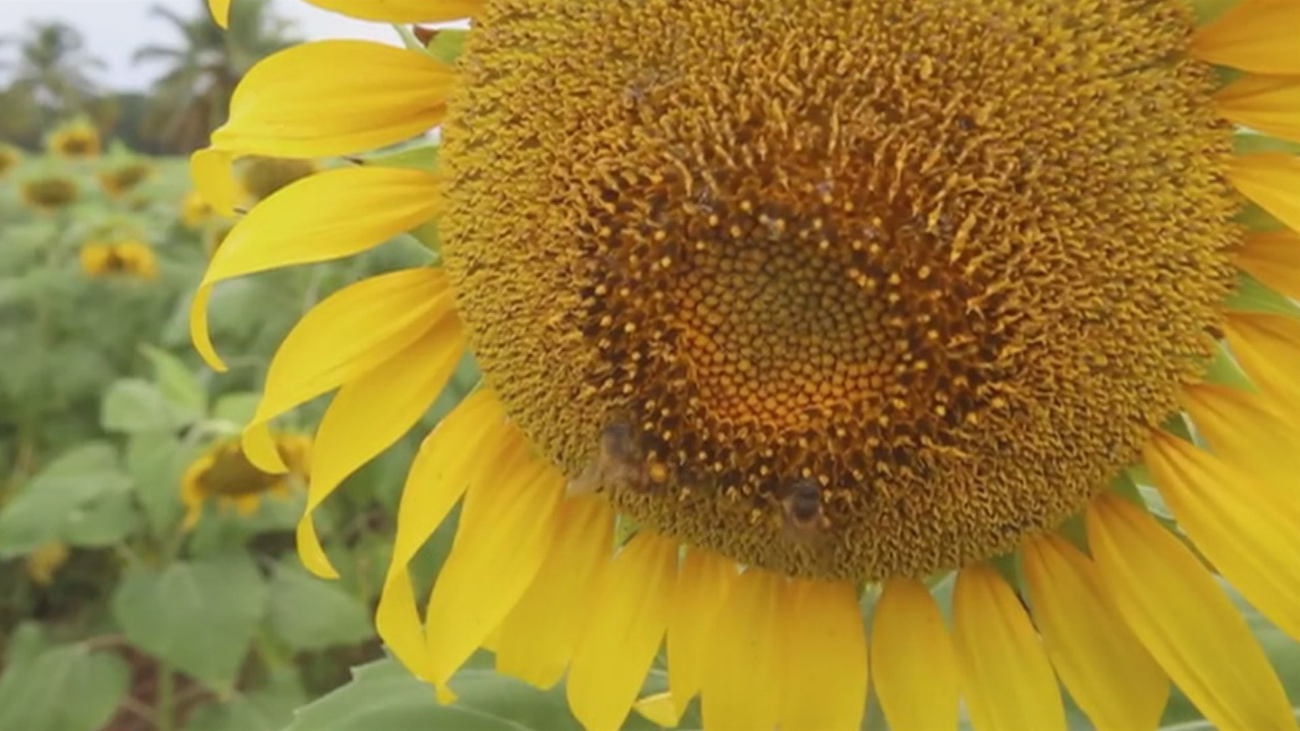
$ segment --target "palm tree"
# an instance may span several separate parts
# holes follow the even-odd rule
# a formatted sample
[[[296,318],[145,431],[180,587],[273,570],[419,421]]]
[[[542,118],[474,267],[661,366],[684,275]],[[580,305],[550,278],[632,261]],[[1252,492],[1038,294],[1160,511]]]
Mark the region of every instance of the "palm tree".
[[[17,62],[13,64],[14,73],[8,94],[24,94],[46,114],[55,118],[71,116],[84,110],[85,106],[95,95],[96,84],[88,73],[89,69],[104,69],[104,62],[87,51],[84,38],[78,30],[66,23],[31,21],[26,36],[0,39],[6,45],[13,44],[18,46]]]
[[[230,96],[237,82],[252,65],[265,56],[296,41],[290,37],[292,22],[272,15],[263,0],[236,0],[232,9],[229,29],[223,33],[211,20],[204,0],[196,0],[195,13],[185,17],[166,7],[154,5],[149,12],[171,23],[181,41],[174,45],[148,45],[138,49],[134,57],[135,63],[164,62],[169,67],[154,84],[149,111],[145,119],[145,135],[159,139],[176,151],[188,151],[206,144],[210,131],[226,118]]]

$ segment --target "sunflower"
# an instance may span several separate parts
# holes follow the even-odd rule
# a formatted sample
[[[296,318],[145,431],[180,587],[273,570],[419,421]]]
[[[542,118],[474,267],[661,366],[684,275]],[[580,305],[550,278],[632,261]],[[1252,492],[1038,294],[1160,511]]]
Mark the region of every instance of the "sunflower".
[[[60,569],[66,564],[71,554],[69,547],[60,541],[52,541],[40,545],[32,549],[25,557],[25,567],[28,578],[37,586],[46,587],[51,585]]]
[[[282,468],[266,433],[270,420],[317,395],[338,389],[319,427],[298,549],[313,572],[334,574],[316,538],[311,512],[353,471],[416,424],[468,346],[486,381],[427,436],[409,471],[377,627],[397,657],[448,699],[447,681],[478,646],[493,648],[498,670],[547,688],[565,675],[571,710],[589,730],[619,727],[663,643],[670,690],[642,707],[670,723],[699,694],[705,729],[856,729],[870,684],[893,729],[954,729],[961,701],[976,729],[1063,729],[1062,686],[1099,729],[1155,728],[1173,681],[1218,728],[1295,729],[1291,704],[1220,577],[1293,638],[1300,638],[1300,493],[1295,491],[1300,320],[1288,296],[1300,295],[1300,54],[1295,53],[1300,2],[836,0],[311,0],[359,19],[405,23],[473,19],[454,69],[420,50],[329,40],[289,48],[254,66],[233,95],[229,120],[190,163],[195,179],[221,212],[233,208],[232,161],[247,154],[318,159],[390,145],[442,124],[437,171],[371,165],[322,171],[249,210],[212,259],[190,313],[197,349],[220,368],[205,328],[208,294],[217,282],[262,270],[353,255],[437,216],[442,265],[377,275],[337,292],[305,315],[276,352],[244,447],[255,465]],[[405,565],[450,509],[463,499],[455,545],[420,616]],[[951,606],[939,607],[934,581],[955,574]]]
[[[276,473],[268,473],[251,464],[242,452],[238,438],[229,438],[216,442],[189,466],[182,477],[181,499],[186,508],[184,524],[187,529],[193,527],[201,517],[205,501],[212,501],[220,506],[231,505],[242,515],[250,515],[256,511],[265,495],[286,497],[297,480],[305,475],[311,447],[311,439],[300,435],[281,433],[271,437],[272,447],[287,469]]]
[[[316,172],[317,166],[310,160],[290,159],[282,159],[260,156],[254,156],[243,161],[240,177],[240,185],[247,203],[251,206],[290,184]]]
[[[77,201],[79,195],[79,189],[74,179],[60,174],[45,174],[24,179],[19,187],[22,200],[30,207],[41,212],[53,212]]]
[[[123,276],[146,280],[157,279],[157,259],[149,245],[133,240],[128,240],[109,243],[98,241],[87,242],[81,248],[79,254],[80,265],[83,273],[92,278],[118,277]]]
[[[181,201],[180,208],[180,221],[185,228],[196,231],[201,229],[214,217],[214,211],[203,195],[196,190],[187,191]]]
[[[46,150],[56,156],[69,159],[83,159],[97,157],[100,152],[101,143],[98,130],[87,121],[76,121],[65,124],[51,132],[46,140]]]
[[[11,145],[0,143],[0,179],[3,179],[9,171],[16,167],[22,160],[22,154],[19,149]]]
[[[154,172],[154,166],[146,160],[130,160],[114,164],[98,172],[98,179],[102,189],[110,198],[117,198],[133,190],[148,178]]]

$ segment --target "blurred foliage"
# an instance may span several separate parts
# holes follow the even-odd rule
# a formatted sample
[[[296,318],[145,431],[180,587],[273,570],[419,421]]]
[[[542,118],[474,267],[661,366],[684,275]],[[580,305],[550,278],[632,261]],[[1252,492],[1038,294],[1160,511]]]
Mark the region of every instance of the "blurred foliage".
[[[294,709],[347,680],[349,666],[380,658],[371,616],[385,568],[398,491],[415,443],[415,433],[356,474],[317,519],[343,580],[325,583],[305,573],[293,553],[293,529],[304,501],[300,483],[287,500],[267,496],[249,516],[208,503],[193,529],[183,527],[181,475],[210,444],[234,436],[251,414],[272,351],[294,321],[319,299],[358,277],[430,261],[430,251],[407,236],[350,261],[247,278],[218,288],[212,310],[214,338],[230,361],[231,371],[219,375],[202,368],[187,339],[188,300],[207,260],[205,240],[224,220],[181,215],[188,190],[184,160],[146,157],[118,148],[100,159],[69,161],[27,154],[0,182],[0,525],[0,727],[52,731],[167,729],[211,731],[285,728]],[[127,241],[147,247],[157,265],[153,279],[127,269],[86,269],[82,249]],[[30,207],[19,193],[26,182],[47,179],[64,180],[78,191],[76,199],[44,209]],[[468,362],[425,423],[430,427],[477,379]],[[325,405],[312,402],[279,428],[307,433]],[[449,536],[434,542],[422,562],[427,583],[449,547]],[[129,186],[105,185],[104,179],[140,164],[149,172]]]
[[[105,63],[88,49],[83,35],[75,27],[61,22],[31,21],[22,33],[0,39],[0,140],[34,150],[40,147],[44,133],[62,122],[79,117],[90,119],[103,137],[119,139],[132,148],[157,155],[189,152],[207,143],[209,133],[227,116],[230,95],[239,79],[260,59],[297,41],[292,23],[272,13],[266,0],[233,0],[229,28],[224,32],[212,23],[205,0],[193,0],[185,12],[177,12],[171,4],[154,4],[148,14],[167,23],[169,33],[134,50],[133,63],[150,68],[158,76],[147,94],[114,90],[104,84]]]

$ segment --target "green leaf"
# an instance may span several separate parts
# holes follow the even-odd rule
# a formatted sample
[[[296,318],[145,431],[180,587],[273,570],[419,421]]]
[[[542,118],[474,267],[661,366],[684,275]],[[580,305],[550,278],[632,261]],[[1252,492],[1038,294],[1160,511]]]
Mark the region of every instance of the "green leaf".
[[[482,669],[463,670],[450,683],[459,698],[454,704],[439,705],[429,685],[415,678],[394,660],[386,659],[353,669],[354,678],[350,683],[298,711],[292,724],[284,731],[426,731],[430,729],[453,729],[460,731],[580,731],[580,727],[570,714],[560,686],[550,691],[540,691],[523,682]]]
[[[83,645],[71,645],[50,649],[36,656],[26,668],[12,669],[0,678],[0,729],[20,729],[24,731],[94,731],[103,727],[113,714],[129,686],[130,672],[125,662],[117,655],[103,652],[92,653]]]
[[[228,687],[232,682],[247,653],[256,627],[263,614],[267,592],[265,582],[250,558],[241,554],[228,554],[197,561],[172,564],[160,572],[135,569],[127,574],[112,599],[113,614],[128,638],[137,647],[216,688]]]
[[[175,414],[187,423],[199,420],[207,413],[207,390],[196,374],[179,358],[157,347],[148,344],[140,346],[141,352],[153,363],[155,374],[155,383],[163,396],[173,408]]]
[[[6,672],[23,672],[27,665],[48,647],[48,641],[42,624],[34,620],[22,622],[14,630],[4,641],[3,666]]]
[[[277,731],[292,721],[294,709],[307,701],[307,697],[298,681],[296,669],[277,672],[264,686],[256,690],[201,706],[192,712],[183,731]]]
[[[181,511],[179,494],[184,467],[198,449],[191,447],[187,449],[184,443],[170,432],[146,432],[132,435],[127,443],[126,456],[126,467],[132,479],[137,498],[155,534],[160,534],[178,519]]]
[[[426,47],[432,57],[444,64],[453,66],[462,53],[468,31],[461,29],[438,29]]]
[[[216,402],[213,411],[214,418],[241,426],[245,425],[253,416],[260,398],[259,393],[249,392],[235,392],[219,397]]]
[[[101,410],[101,424],[106,431],[132,433],[155,431],[171,431],[177,427],[177,419],[172,408],[158,387],[151,383],[140,379],[123,379],[112,384],[104,395]]]
[[[317,650],[339,645],[357,644],[374,636],[368,610],[361,602],[341,589],[337,582],[329,582],[313,577],[291,560],[276,564],[270,584],[267,620],[272,632],[296,650]]]
[[[93,442],[71,450],[49,465],[23,487],[21,491],[0,510],[0,558],[20,555],[48,542],[66,539],[70,531],[75,532],[83,510],[105,496],[124,492],[130,488],[130,479],[120,471],[115,451],[108,444]]]
[[[69,513],[60,534],[63,540],[70,545],[85,547],[106,547],[119,543],[135,532],[141,521],[140,515],[136,509],[129,490],[122,490],[117,492],[107,493]]]

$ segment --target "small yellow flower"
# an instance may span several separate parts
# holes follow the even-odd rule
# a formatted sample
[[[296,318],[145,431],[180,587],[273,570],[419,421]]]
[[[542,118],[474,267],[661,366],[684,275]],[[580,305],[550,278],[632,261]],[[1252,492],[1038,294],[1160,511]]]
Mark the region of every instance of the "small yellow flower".
[[[275,448],[288,469],[278,474],[265,472],[250,463],[243,453],[238,438],[221,440],[215,443],[189,466],[182,478],[181,499],[187,510],[184,522],[185,529],[192,528],[201,516],[205,501],[212,501],[219,506],[233,506],[240,515],[249,515],[256,511],[265,495],[286,497],[295,483],[305,478],[312,441],[306,436],[280,433],[272,436]]]
[[[110,243],[96,241],[88,242],[82,246],[79,256],[82,271],[91,278],[123,276],[146,280],[157,279],[157,259],[151,247],[139,241],[128,240]]]
[[[26,571],[30,579],[39,586],[47,586],[51,584],[57,572],[67,561],[70,555],[70,551],[67,545],[58,541],[53,541],[41,545],[31,551],[25,558]]]
[[[214,214],[213,208],[197,190],[189,190],[182,199],[180,206],[180,220],[183,226],[191,230],[198,230],[212,218]]]
[[[154,165],[144,160],[131,160],[109,166],[99,172],[97,176],[101,187],[110,198],[117,198],[134,189],[147,179],[154,172]]]
[[[79,198],[79,188],[74,180],[66,176],[55,174],[50,174],[37,177],[28,178],[20,183],[20,194],[23,201],[30,207],[40,212],[53,212],[73,203]]]
[[[12,145],[0,144],[0,179],[3,179],[9,171],[16,167],[22,160],[22,154],[20,150]]]
[[[87,121],[76,121],[64,125],[51,132],[46,141],[46,148],[51,154],[68,159],[86,159],[96,157],[100,154],[101,142],[98,130]]]

